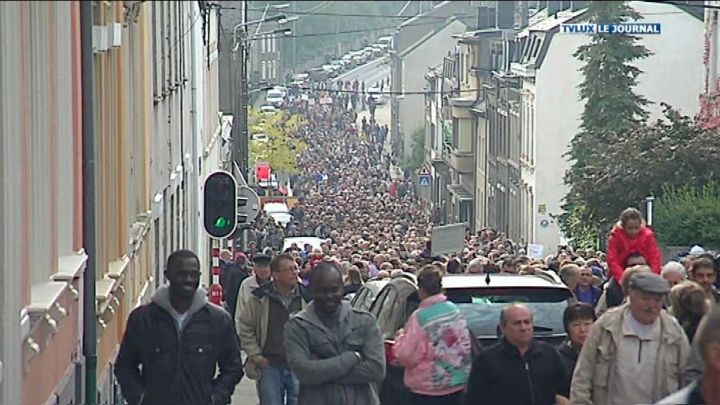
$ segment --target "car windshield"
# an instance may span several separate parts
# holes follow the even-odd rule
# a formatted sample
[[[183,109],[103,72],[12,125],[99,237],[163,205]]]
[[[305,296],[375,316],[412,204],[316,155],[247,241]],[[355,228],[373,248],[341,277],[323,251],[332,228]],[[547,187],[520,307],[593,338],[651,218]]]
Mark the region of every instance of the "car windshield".
[[[572,293],[564,289],[556,288],[475,288],[473,289],[449,289],[445,293],[449,300],[457,304],[471,331],[477,337],[498,337],[498,327],[500,312],[508,303],[517,302],[523,303],[531,309],[534,315],[535,336],[564,334],[563,317],[563,312]]]

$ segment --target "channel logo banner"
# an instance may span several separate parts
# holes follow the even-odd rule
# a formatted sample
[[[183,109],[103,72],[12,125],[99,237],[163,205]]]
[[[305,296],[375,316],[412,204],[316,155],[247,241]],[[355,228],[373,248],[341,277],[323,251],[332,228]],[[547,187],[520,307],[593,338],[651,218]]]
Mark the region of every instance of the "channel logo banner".
[[[560,25],[560,33],[567,34],[596,35],[594,34],[621,35],[654,35],[661,34],[661,23],[620,23],[614,24],[610,23],[606,24],[582,23],[566,23]]]

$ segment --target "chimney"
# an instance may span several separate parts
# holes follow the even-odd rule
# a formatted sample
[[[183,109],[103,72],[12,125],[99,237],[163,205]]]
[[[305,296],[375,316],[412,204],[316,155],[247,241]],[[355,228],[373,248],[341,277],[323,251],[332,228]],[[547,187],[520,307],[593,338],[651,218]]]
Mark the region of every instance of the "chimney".
[[[548,17],[554,16],[557,12],[561,11],[562,1],[556,0],[548,0],[546,3],[546,8]]]
[[[478,21],[477,30],[481,30],[490,28],[494,26],[494,13],[491,20],[491,7],[481,6],[478,9]]]
[[[527,1],[518,1],[517,4],[515,16],[515,27],[519,29],[523,29],[523,28],[527,27],[529,18],[529,9]]]
[[[510,29],[514,28],[514,17],[516,1],[497,1],[496,25],[495,26],[500,29]]]

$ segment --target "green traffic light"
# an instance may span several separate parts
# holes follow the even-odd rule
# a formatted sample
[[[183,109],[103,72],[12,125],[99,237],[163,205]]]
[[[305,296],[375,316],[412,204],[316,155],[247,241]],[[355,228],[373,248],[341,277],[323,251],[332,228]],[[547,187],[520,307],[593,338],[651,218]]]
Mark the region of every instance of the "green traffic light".
[[[230,221],[224,217],[218,217],[215,221],[214,226],[217,228],[224,228],[230,225]]]

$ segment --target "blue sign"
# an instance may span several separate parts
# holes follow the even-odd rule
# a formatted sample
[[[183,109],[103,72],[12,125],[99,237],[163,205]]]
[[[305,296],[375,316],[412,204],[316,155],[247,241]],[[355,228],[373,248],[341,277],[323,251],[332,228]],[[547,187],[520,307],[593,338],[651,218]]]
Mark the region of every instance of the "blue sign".
[[[431,184],[431,176],[427,175],[419,175],[418,178],[418,185],[425,186],[430,186]]]

